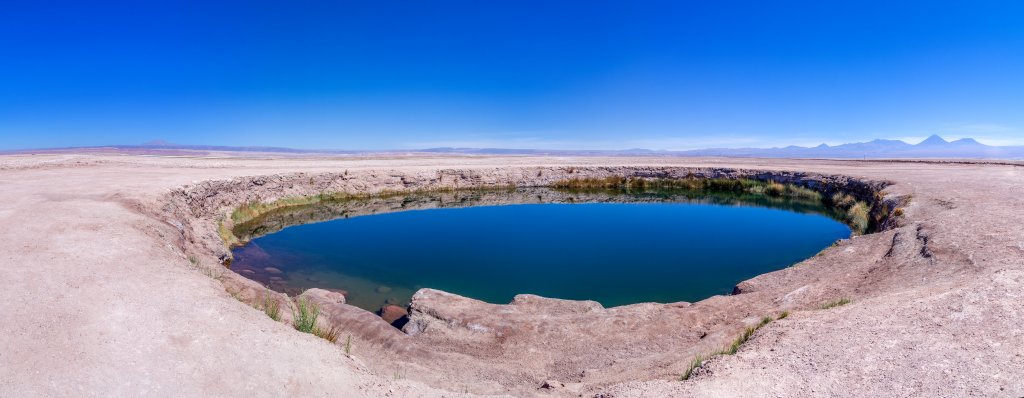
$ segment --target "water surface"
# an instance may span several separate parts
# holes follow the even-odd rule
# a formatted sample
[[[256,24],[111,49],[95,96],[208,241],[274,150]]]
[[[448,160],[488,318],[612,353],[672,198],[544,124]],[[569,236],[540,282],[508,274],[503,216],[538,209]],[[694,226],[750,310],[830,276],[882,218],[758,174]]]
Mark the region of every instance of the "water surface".
[[[372,311],[387,303],[405,304],[416,290],[427,286],[494,303],[508,303],[515,294],[528,293],[554,298],[595,300],[607,306],[646,302],[696,301],[717,294],[728,294],[737,282],[802,261],[852,232],[848,227],[832,218],[820,204],[753,197],[682,195],[570,194],[540,188],[499,193],[444,194],[365,200],[284,211],[248,226],[248,233],[258,237],[236,251],[232,268],[279,291],[295,293],[314,286],[346,291],[350,303]]]

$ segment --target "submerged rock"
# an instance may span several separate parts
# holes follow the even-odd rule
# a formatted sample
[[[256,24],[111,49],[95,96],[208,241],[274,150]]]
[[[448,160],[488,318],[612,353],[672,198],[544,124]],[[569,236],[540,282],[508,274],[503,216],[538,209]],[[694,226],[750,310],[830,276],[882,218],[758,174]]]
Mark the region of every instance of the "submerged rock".
[[[414,294],[409,307],[409,322],[402,328],[407,334],[416,335],[432,330],[442,333],[461,333],[457,331],[467,331],[484,336],[502,337],[531,330],[540,330],[566,320],[566,316],[586,318],[603,315],[606,311],[598,302],[556,299],[527,294],[516,295],[511,303],[504,305],[487,303],[482,301],[434,289],[424,288]]]
[[[408,311],[403,307],[395,305],[386,305],[380,309],[379,313],[382,319],[393,326],[400,328],[408,321]]]
[[[328,288],[324,288],[324,290],[329,290],[327,291],[338,293],[342,295],[347,299],[349,292],[346,290],[342,289]]]
[[[346,296],[340,292],[317,288],[311,288],[302,293],[300,297],[307,299],[315,303],[322,303],[345,304],[346,302]]]
[[[423,358],[430,356],[413,342],[409,336],[382,321],[379,316],[371,312],[346,304],[343,294],[322,289],[314,288],[305,291],[298,297],[319,306],[320,312],[319,327],[326,328],[336,326],[343,337],[339,341],[339,345],[350,336],[355,342],[351,344],[362,347],[371,345],[385,349],[399,355],[417,356]]]

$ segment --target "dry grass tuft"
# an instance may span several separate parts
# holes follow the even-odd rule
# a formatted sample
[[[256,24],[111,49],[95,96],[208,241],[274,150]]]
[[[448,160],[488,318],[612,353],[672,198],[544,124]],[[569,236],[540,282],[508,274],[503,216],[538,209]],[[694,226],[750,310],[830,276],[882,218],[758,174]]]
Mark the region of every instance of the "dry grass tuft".
[[[871,208],[869,204],[858,200],[851,195],[841,192],[837,192],[830,197],[830,201],[833,207],[841,211],[843,220],[853,229],[855,234],[862,234],[867,232],[870,226],[870,216]]]
[[[313,329],[312,334],[313,334],[330,342],[333,344],[337,342],[338,338],[340,335],[341,330],[339,326],[333,324],[327,329],[317,327]]]
[[[319,306],[303,298],[299,298],[296,302],[297,311],[293,312],[293,325],[295,329],[305,333],[309,333],[329,341],[333,344],[337,342],[341,330],[340,326],[332,324],[331,326],[325,329],[317,326],[317,321],[320,314],[320,310]],[[350,351],[351,337],[349,337],[349,342],[347,343],[346,352]]]
[[[845,305],[851,303],[852,301],[846,298],[841,298],[834,301],[828,302],[820,306],[820,309],[829,309]]]
[[[782,184],[772,181],[767,184],[764,189],[764,194],[771,196],[777,196],[775,197],[781,196],[786,193],[786,186]]]
[[[689,379],[693,374],[694,371],[703,365],[705,359],[703,355],[699,354],[694,357],[686,371],[681,375],[680,379],[684,381]]]
[[[272,295],[268,289],[264,294],[263,310],[266,315],[275,321],[281,321],[280,303],[272,298]]]
[[[684,373],[680,376],[680,380],[688,380],[699,367],[707,360],[718,356],[735,354],[743,344],[747,342],[757,330],[777,319],[783,319],[789,315],[789,311],[783,311],[776,319],[769,316],[763,317],[759,323],[753,326],[747,328],[726,348],[710,354],[699,354],[695,356]]]
[[[845,219],[850,226],[854,228],[855,232],[860,233],[864,233],[869,228],[869,218],[870,208],[865,202],[858,202],[847,210]]]
[[[851,207],[856,203],[856,199],[852,196],[841,192],[837,192],[831,196],[831,201],[833,204],[833,206],[844,209],[847,209]]]

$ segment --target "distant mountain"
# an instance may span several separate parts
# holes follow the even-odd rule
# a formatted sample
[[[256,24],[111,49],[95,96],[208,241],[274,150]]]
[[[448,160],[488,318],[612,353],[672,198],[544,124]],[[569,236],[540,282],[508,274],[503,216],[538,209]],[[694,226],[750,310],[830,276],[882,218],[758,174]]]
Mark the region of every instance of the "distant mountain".
[[[967,138],[949,142],[936,134],[915,145],[899,140],[877,139],[869,142],[851,143],[833,146],[822,144],[812,147],[790,146],[778,148],[717,148],[681,151],[656,151],[637,149],[626,150],[594,151],[519,150],[507,149],[466,149],[437,148],[429,151],[436,152],[455,152],[467,154],[523,154],[615,156],[677,156],[692,157],[703,156],[736,157],[791,158],[836,158],[840,159],[885,158],[935,158],[1024,159],[1024,146],[991,146],[982,144],[972,138]]]
[[[156,139],[143,143],[142,146],[147,147],[168,147],[174,146],[178,145],[164,140],[158,139]]]
[[[933,135],[915,145],[898,140],[889,140],[877,139],[869,142],[853,143],[831,146],[823,144],[815,147],[759,148],[731,149],[714,149],[683,151],[676,153],[683,156],[718,156],[784,158],[981,158],[1020,159],[1024,158],[1024,146],[991,146],[982,144],[970,137],[950,142],[937,135]]]
[[[476,155],[537,155],[560,156],[666,156],[689,157],[707,156],[726,157],[799,158],[866,159],[917,159],[934,158],[977,159],[1024,159],[1024,146],[988,146],[968,137],[950,142],[937,135],[933,135],[917,144],[909,144],[900,140],[877,139],[872,141],[831,146],[824,144],[812,147],[792,146],[772,148],[716,148],[680,151],[654,150],[640,148],[621,150],[562,150],[483,148],[455,148],[449,147],[412,150],[370,151],[342,150],[310,150],[276,147],[254,147],[198,145],[181,145],[159,140],[151,141],[141,145],[120,145],[84,148],[71,148],[9,152],[92,151],[107,149],[167,153],[171,151],[204,152],[236,152],[340,155],[359,154],[434,153]]]
[[[985,145],[971,138],[966,138],[950,142],[937,135],[933,135],[917,144],[909,144],[900,140],[877,139],[868,142],[850,143],[832,146],[822,144],[813,147],[791,146],[776,148],[719,148],[679,151],[655,150],[638,148],[622,150],[563,150],[484,148],[434,148],[397,152],[417,152],[459,154],[504,155],[594,156],[679,156],[686,157],[709,156],[732,157],[795,158],[837,158],[841,159],[886,158],[966,158],[989,159],[1024,159],[1024,146],[993,146]],[[249,147],[183,146],[163,143],[142,148],[168,148],[202,150],[304,153],[361,153],[354,151],[312,151],[283,148]],[[397,151],[374,151],[393,153]]]
[[[411,152],[444,153],[473,154],[484,155],[542,155],[565,156],[648,156],[662,154],[669,154],[669,151],[659,151],[647,149],[603,150],[558,150],[536,149],[517,149],[495,148],[463,148],[442,147],[417,150]]]
[[[943,147],[949,144],[949,142],[937,135],[932,135],[927,138],[915,146],[922,148],[931,147]]]

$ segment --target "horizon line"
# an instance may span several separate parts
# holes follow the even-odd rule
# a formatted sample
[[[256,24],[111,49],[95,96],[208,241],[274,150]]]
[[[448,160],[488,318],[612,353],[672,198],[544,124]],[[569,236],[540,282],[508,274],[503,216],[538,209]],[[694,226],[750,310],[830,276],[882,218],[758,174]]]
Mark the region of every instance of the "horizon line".
[[[299,147],[267,145],[239,145],[189,144],[177,143],[160,140],[153,140],[137,144],[114,144],[75,146],[0,149],[0,153],[19,153],[37,151],[54,151],[84,149],[124,148],[182,150],[213,150],[258,152],[262,150],[269,152],[342,153],[385,153],[408,152],[435,152],[445,150],[457,151],[480,150],[539,152],[633,152],[680,153],[715,150],[772,150],[834,148],[850,145],[865,144],[877,142],[898,142],[912,147],[921,145],[936,138],[945,143],[971,142],[992,148],[1015,148],[1024,147],[1024,143],[1016,145],[990,145],[970,137],[963,137],[956,139],[947,139],[935,133],[913,145],[902,138],[887,139],[877,138],[869,141],[851,142],[836,144],[823,143],[813,146],[798,145],[794,144],[783,146],[762,147],[752,146],[713,146],[689,149],[656,149],[641,147],[634,147],[613,149],[607,148],[552,148],[538,147],[462,146],[443,145],[435,146],[427,145],[411,148],[365,149],[350,149],[330,148],[318,149]]]

